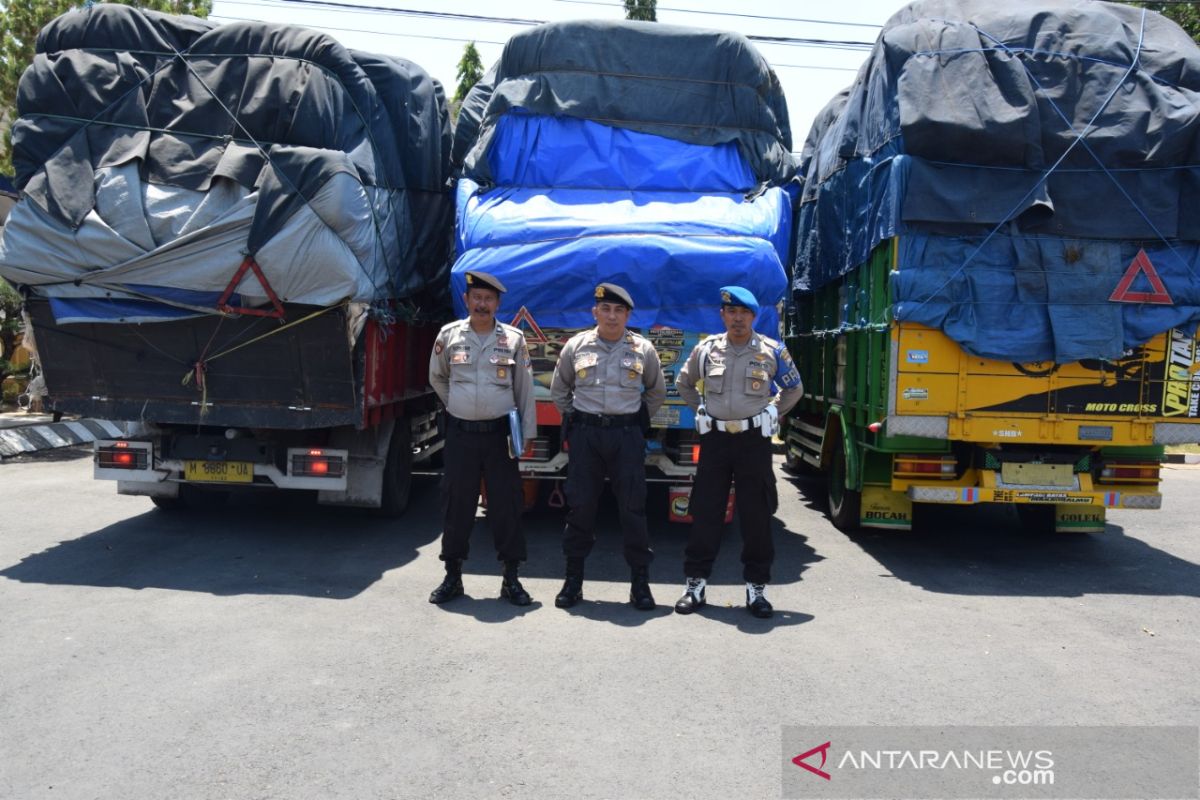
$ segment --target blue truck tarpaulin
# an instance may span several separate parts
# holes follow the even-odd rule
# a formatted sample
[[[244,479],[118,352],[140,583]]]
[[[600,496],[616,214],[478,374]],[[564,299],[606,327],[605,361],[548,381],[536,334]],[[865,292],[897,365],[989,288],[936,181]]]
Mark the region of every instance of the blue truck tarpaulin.
[[[493,141],[491,176],[506,183],[487,189],[464,177],[458,186],[458,256],[452,271],[452,291],[460,314],[465,270],[480,270],[497,276],[509,289],[502,301],[501,317],[513,317],[523,306],[541,325],[574,328],[592,325],[593,288],[602,281],[618,282],[633,293],[636,306],[629,324],[644,329],[658,325],[689,330],[719,330],[719,287],[738,283],[753,291],[763,307],[755,328],[771,336],[779,335],[776,305],[785,293],[792,199],[781,186],[757,191],[753,175],[734,144],[706,146],[576,119],[514,113],[500,119]]]

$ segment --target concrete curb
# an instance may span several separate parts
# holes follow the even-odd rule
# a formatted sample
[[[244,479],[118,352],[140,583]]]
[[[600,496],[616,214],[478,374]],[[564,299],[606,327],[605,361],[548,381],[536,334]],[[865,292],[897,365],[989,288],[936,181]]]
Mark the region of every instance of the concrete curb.
[[[1187,464],[1191,465],[1200,464],[1200,454],[1186,453],[1168,453],[1164,455],[1164,463],[1177,464]]]
[[[0,459],[51,449],[89,443],[99,439],[123,438],[144,433],[145,427],[141,422],[115,422],[104,420],[80,419],[53,423],[25,425],[0,429]]]

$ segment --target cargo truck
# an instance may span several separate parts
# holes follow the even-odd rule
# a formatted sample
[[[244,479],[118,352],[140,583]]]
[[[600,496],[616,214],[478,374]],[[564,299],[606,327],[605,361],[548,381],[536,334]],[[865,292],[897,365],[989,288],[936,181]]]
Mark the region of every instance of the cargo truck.
[[[552,482],[551,503],[562,504],[560,485],[570,456],[560,445],[560,416],[548,394],[560,347],[575,333],[592,326],[593,289],[603,281],[626,287],[636,303],[628,325],[656,345],[667,381],[668,400],[653,420],[646,453],[647,480],[668,484],[670,520],[689,521],[688,500],[699,449],[692,413],[675,391],[673,379],[694,345],[706,334],[721,329],[718,287],[735,282],[753,290],[766,310],[755,323],[760,332],[777,337],[791,242],[793,160],[786,102],[773,71],[747,40],[736,34],[641,22],[581,21],[538,26],[511,38],[500,60],[465,99],[456,127],[454,159],[458,167],[456,259],[450,275],[456,301],[465,289],[464,272],[478,269],[497,276],[507,287],[498,317],[524,330],[536,377],[538,433],[521,463],[533,495],[538,479]]]
[[[226,497],[231,489],[312,490],[322,503],[365,507],[399,515],[408,503],[414,461],[433,458],[438,450],[437,403],[427,381],[428,352],[449,311],[446,289],[452,214],[449,179],[450,124],[442,88],[411,61],[348,51],[325,35],[295,27],[252,23],[223,25],[102,3],[58,17],[40,33],[34,63],[22,79],[13,141],[21,197],[0,240],[0,274],[20,288],[55,411],[142,423],[145,436],[96,442],[94,477],[116,481],[119,493],[150,496],[160,508],[175,509]]]
[[[1194,207],[1200,51],[1181,29],[1154,13],[1113,4],[940,2],[915,2],[890,19],[857,81],[824,109],[805,145],[801,169],[805,182],[787,323],[787,343],[801,369],[807,394],[785,423],[789,467],[825,473],[830,517],[837,527],[908,530],[923,504],[1013,503],[1026,527],[1059,531],[1102,532],[1108,509],[1158,509],[1163,446],[1200,440],[1200,282],[1194,269],[1200,251],[1200,227],[1187,210]]]

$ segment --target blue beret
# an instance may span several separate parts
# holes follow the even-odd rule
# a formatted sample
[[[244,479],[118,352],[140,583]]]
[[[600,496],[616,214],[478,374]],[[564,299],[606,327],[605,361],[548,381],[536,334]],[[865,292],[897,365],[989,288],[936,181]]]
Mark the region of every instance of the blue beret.
[[[722,306],[740,306],[749,309],[757,314],[759,310],[759,305],[753,294],[748,290],[739,286],[725,286],[720,289]]]

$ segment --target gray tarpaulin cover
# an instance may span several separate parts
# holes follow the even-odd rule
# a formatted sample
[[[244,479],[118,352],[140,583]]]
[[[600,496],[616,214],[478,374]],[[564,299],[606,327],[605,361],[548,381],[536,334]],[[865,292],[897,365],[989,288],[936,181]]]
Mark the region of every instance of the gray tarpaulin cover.
[[[444,295],[452,204],[448,194],[450,125],[442,88],[416,65],[401,59],[350,52],[326,35],[296,27],[255,23],[221,25],[106,3],[63,14],[40,33],[34,62],[21,80],[13,135],[16,184],[24,196],[9,218],[0,247],[0,276],[50,298],[58,321],[103,320],[147,321],[212,310],[246,255],[255,258],[272,290],[285,302],[326,306],[344,299],[365,302]],[[259,281],[250,273],[237,288],[241,305],[259,305],[269,298]]]
[[[1150,11],[1089,0],[925,0],[903,8],[889,20],[852,86],[832,100],[818,117],[803,149],[801,168],[804,180],[793,288],[804,292],[826,284],[865,260],[880,241],[900,235],[899,271],[894,277],[894,316],[940,328],[972,353],[1015,361],[1111,358],[1172,326],[1193,330],[1200,319],[1200,214],[1200,49],[1177,25]],[[1171,302],[1137,303],[1109,299],[1143,249],[1165,286]],[[1149,276],[1141,273],[1127,298],[1150,293]]]

